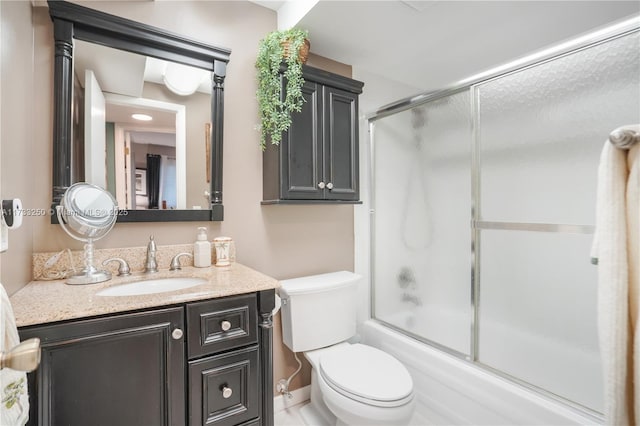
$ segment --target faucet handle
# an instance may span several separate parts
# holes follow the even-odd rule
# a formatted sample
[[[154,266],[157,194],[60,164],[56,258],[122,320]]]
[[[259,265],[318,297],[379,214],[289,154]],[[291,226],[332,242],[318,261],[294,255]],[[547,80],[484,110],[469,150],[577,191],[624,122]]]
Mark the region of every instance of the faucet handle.
[[[186,252],[183,252],[176,254],[173,258],[170,265],[170,270],[174,271],[177,270],[181,270],[180,257],[185,256],[187,256],[193,258],[193,254]]]
[[[147,247],[147,250],[150,251],[157,251],[157,247],[153,235],[150,235],[149,240]]]
[[[126,260],[117,257],[113,257],[103,261],[102,266],[106,266],[109,262],[115,261],[119,262],[118,275],[119,276],[126,276],[131,275],[130,268]]]

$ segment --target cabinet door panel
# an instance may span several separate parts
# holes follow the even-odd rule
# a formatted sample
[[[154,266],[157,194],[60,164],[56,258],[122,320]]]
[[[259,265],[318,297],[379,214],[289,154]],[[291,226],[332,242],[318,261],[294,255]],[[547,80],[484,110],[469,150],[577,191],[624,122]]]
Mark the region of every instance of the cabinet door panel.
[[[301,112],[292,114],[292,124],[288,131],[284,133],[280,151],[281,159],[281,193],[283,199],[322,199],[323,191],[317,186],[322,180],[322,168],[321,113],[320,109],[321,95],[321,86],[316,83],[306,81],[302,89],[304,101]]]
[[[254,346],[232,352],[213,356],[189,363],[189,381],[190,395],[189,422],[190,426],[211,425],[234,425],[251,420],[259,416],[259,361],[258,347]]]
[[[325,177],[326,183],[330,183],[325,192],[325,198],[333,200],[359,200],[358,177],[358,125],[357,108],[358,96],[352,93],[327,86],[323,89],[324,103],[324,143]]]
[[[141,425],[145,424],[162,425],[184,424],[185,418],[184,350],[183,339],[174,340],[170,333],[176,328],[184,329],[183,308],[173,308],[164,310],[31,328],[21,331],[21,338],[40,337],[42,347],[42,358],[40,368],[30,375],[30,391],[32,408],[29,425]]]

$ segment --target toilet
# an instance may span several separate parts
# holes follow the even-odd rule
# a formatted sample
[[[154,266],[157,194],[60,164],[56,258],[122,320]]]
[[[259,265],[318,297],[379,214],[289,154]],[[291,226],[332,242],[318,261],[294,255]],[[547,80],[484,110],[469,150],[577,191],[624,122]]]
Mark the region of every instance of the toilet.
[[[412,379],[405,366],[392,356],[381,350],[363,344],[347,342],[356,334],[357,286],[362,276],[346,271],[336,272],[281,281],[279,292],[282,303],[282,319],[283,341],[293,352],[303,352],[312,367],[310,403],[300,409],[306,424],[367,425],[407,425],[412,416],[415,405]]]

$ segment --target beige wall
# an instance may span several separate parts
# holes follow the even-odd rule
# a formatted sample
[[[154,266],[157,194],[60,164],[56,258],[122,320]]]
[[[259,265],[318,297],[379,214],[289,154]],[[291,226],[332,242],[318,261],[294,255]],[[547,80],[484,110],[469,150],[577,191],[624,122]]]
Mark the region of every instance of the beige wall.
[[[108,236],[97,242],[97,248],[140,246],[145,245],[151,233],[159,245],[194,242],[197,226],[207,226],[210,236],[227,235],[235,239],[239,262],[278,279],[339,270],[353,270],[353,207],[349,205],[316,206],[261,206],[262,176],[261,152],[258,146],[256,89],[254,64],[258,41],[266,34],[276,28],[275,12],[244,1],[222,2],[183,1],[178,2],[87,2],[90,7],[170,30],[198,40],[232,49],[225,89],[224,168],[224,194],[225,220],[221,223],[184,223],[118,224]],[[23,77],[32,70],[28,39],[21,42],[19,67],[12,68],[12,82],[20,82],[15,89],[33,103],[25,102],[13,110],[10,120],[15,122],[9,137],[5,137],[6,118],[3,114],[2,163],[2,184],[7,184],[6,178],[17,173],[25,176],[14,196],[29,197],[29,206],[47,209],[51,201],[52,67],[53,48],[51,23],[46,8],[34,8],[33,13],[34,64],[33,92]],[[53,251],[68,247],[80,248],[80,244],[73,241],[45,217],[29,218],[19,238],[13,235],[13,246],[16,250],[10,261],[4,253],[2,277],[9,284],[10,294],[28,282],[32,251]],[[297,367],[290,351],[281,345],[279,314],[274,326],[274,381],[287,376]],[[316,58],[322,65],[340,73],[350,75],[350,67]],[[295,380],[292,389],[309,382],[309,370],[307,365],[301,379]],[[6,161],[5,152],[10,149],[16,151],[11,161]],[[28,27],[26,17],[21,17],[22,27]],[[1,111],[5,114],[5,92]],[[5,268],[11,262],[11,271]]]
[[[33,152],[32,140],[34,128],[41,125],[47,126],[47,119],[42,123],[33,115],[32,104],[34,98],[32,49],[33,41],[31,2],[9,2],[1,1],[0,6],[2,10],[1,59],[1,101],[0,160],[0,193],[2,199],[21,198],[26,209],[40,204],[31,191],[34,181],[32,165],[35,158],[50,158],[46,146],[44,152]],[[31,268],[30,259],[33,248],[33,220],[25,217],[21,228],[9,231],[9,250],[0,255],[2,262],[1,281],[10,295],[31,279]]]

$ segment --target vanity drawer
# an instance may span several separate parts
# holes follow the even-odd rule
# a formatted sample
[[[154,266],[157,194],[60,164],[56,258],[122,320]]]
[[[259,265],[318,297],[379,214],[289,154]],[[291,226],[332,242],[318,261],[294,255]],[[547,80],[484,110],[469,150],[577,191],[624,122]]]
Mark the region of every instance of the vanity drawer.
[[[255,294],[249,294],[187,304],[188,354],[189,360],[201,356],[252,344],[257,342],[257,300]]]
[[[235,425],[245,422],[250,422],[259,417],[259,355],[258,345],[189,362],[189,426],[212,425]]]

